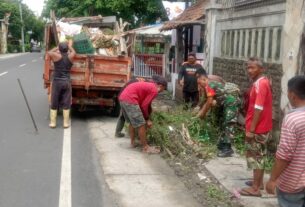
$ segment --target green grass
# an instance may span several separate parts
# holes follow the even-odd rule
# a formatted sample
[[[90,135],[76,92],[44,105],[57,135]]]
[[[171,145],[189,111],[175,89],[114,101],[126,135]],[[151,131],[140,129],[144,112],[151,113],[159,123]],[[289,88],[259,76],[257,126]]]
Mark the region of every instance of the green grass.
[[[223,190],[219,189],[220,188],[212,184],[209,184],[207,188],[207,193],[210,198],[218,200],[225,200],[227,196]]]

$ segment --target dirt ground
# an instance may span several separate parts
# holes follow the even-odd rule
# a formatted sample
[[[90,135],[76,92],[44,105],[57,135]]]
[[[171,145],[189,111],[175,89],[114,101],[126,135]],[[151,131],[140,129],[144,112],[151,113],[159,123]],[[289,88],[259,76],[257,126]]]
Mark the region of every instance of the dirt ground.
[[[162,155],[175,172],[175,173],[181,180],[189,190],[192,194],[203,206],[210,207],[240,207],[242,206],[231,193],[226,191],[217,181],[206,169],[204,165],[208,158],[202,155],[202,153],[198,153],[198,149],[192,149],[192,147],[188,146],[182,141],[180,142],[179,134],[176,134],[171,138],[172,142],[172,146],[168,150],[164,150]],[[165,112],[178,104],[174,101],[170,99],[172,98],[167,94],[161,94],[153,104],[153,110],[158,111],[160,110]]]

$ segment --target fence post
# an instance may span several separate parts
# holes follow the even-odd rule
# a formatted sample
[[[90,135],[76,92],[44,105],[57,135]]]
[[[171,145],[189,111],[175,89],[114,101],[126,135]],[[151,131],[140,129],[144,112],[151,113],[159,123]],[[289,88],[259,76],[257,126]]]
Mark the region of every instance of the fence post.
[[[164,53],[162,56],[162,64],[163,62],[162,67],[162,76],[165,77],[166,73],[166,65],[167,67],[166,62],[166,56]]]

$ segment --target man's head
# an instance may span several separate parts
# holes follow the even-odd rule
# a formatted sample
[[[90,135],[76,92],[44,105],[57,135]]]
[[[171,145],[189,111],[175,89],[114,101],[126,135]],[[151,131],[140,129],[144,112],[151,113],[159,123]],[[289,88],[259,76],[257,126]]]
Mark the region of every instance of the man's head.
[[[157,75],[153,75],[152,78],[153,82],[155,82],[158,86],[158,91],[159,93],[167,89],[167,81],[164,77]]]
[[[198,85],[203,88],[208,84],[208,77],[205,71],[203,70],[198,70],[196,73],[197,81]]]
[[[264,71],[263,63],[259,58],[253,57],[251,59],[250,57],[247,63],[247,70],[250,77],[250,78],[254,80],[258,78]]]
[[[58,44],[60,45],[58,47],[60,52],[63,53],[67,53],[68,51],[68,44],[66,42],[62,42]]]
[[[191,64],[195,64],[197,59],[196,56],[196,54],[192,52],[191,51],[188,55],[188,63]]]
[[[301,104],[299,103],[305,103],[305,76],[295,76],[288,81],[288,98],[290,102],[293,107],[297,107]]]

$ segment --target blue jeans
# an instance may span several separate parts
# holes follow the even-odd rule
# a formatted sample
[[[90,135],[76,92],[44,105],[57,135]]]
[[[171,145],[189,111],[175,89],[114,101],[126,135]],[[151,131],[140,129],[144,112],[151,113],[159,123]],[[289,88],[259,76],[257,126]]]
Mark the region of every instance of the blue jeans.
[[[296,193],[286,193],[282,191],[277,188],[277,190],[276,188],[278,201],[280,207],[305,207],[305,189],[300,192]]]

